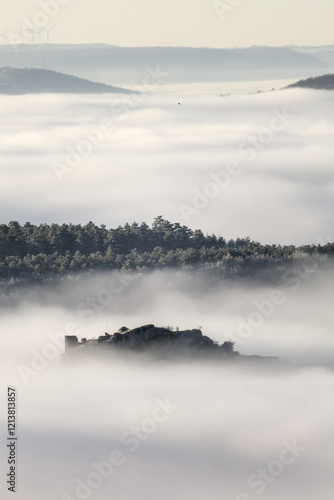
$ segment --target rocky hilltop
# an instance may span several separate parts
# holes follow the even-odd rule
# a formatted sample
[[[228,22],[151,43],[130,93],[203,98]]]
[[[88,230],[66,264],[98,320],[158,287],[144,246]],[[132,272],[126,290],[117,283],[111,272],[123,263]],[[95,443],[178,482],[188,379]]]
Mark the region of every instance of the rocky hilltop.
[[[65,336],[65,359],[76,357],[86,354],[114,352],[133,353],[139,353],[151,355],[160,359],[169,359],[186,357],[197,358],[209,357],[218,358],[261,358],[256,356],[242,356],[237,352],[234,351],[234,343],[229,341],[225,342],[221,345],[204,335],[201,330],[197,329],[180,331],[164,327],[156,327],[153,323],[132,329],[126,327],[122,327],[116,332],[112,334],[106,333],[96,339],[92,339],[88,340],[84,338],[79,342],[77,336]],[[262,358],[263,359],[278,359],[276,358]]]
[[[54,71],[38,69],[20,69],[8,67],[4,67],[0,69],[0,94],[15,95],[49,93],[89,94],[112,93],[131,93],[131,91],[121,88],[94,82],[84,79]]]

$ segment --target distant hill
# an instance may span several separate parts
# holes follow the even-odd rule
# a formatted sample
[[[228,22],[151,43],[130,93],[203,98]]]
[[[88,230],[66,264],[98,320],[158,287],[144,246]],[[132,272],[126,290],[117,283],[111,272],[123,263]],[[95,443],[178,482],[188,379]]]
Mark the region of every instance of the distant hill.
[[[132,92],[121,88],[94,82],[73,76],[50,70],[36,69],[20,69],[8,67],[0,68],[0,94],[14,95],[48,93],[92,94],[107,93],[129,93]]]
[[[285,88],[294,88],[298,87],[298,88],[321,89],[330,90],[334,90],[334,74],[328,74],[322,76],[310,78],[303,80],[301,80],[288,86],[288,87]]]
[[[328,64],[319,58],[316,53],[305,53],[286,47],[258,47],[227,49],[176,47],[120,47],[108,45],[89,44],[85,45],[37,44],[21,44],[14,48],[5,44],[0,46],[0,66],[14,66],[18,68],[46,68],[113,85],[142,85],[143,80],[150,74],[149,82],[163,84],[203,82],[223,82],[246,80],[290,79],[291,81],[332,71],[333,64]],[[163,75],[158,75],[158,80],[152,79],[152,70],[160,69]]]

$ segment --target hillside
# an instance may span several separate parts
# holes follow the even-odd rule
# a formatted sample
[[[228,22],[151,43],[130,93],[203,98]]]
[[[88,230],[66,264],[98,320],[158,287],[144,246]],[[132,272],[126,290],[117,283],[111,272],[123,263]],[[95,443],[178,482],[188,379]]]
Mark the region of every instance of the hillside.
[[[48,93],[92,94],[105,93],[130,93],[131,91],[112,86],[94,82],[73,76],[54,71],[39,69],[21,69],[6,67],[0,69],[0,94],[14,95]]]
[[[258,47],[227,49],[176,47],[123,47],[95,44],[77,45],[46,44],[42,45],[20,44],[14,52],[12,47],[6,45],[0,46],[0,66],[14,66],[18,68],[45,68],[112,84],[116,83],[120,85],[141,84],[147,73],[148,66],[153,70],[159,68],[163,75],[161,79],[163,83],[202,82],[215,82],[256,79],[283,78],[295,79],[319,74],[328,70],[329,65],[314,54],[305,53],[285,47]]]
[[[330,243],[322,246],[308,245],[297,248],[293,246],[262,245],[247,238],[226,241],[223,237],[214,235],[204,235],[201,230],[193,230],[178,223],[172,223],[157,216],[151,227],[144,223],[125,224],[114,229],[108,229],[104,226],[97,226],[91,222],[84,226],[70,224],[34,225],[27,223],[22,226],[16,221],[0,225],[0,282],[6,283],[13,279],[39,280],[51,273],[58,276],[76,272],[112,270],[123,271],[169,269],[212,268],[226,278],[230,279],[237,276],[256,276],[267,280],[283,274],[286,269],[290,269],[301,259],[307,260],[310,256],[319,255],[328,257],[329,265],[334,252],[334,244]],[[315,263],[320,267],[320,261]]]
[[[295,83],[290,85],[285,88],[302,88],[317,89],[334,90],[334,74],[328,74],[322,76],[310,78],[303,80],[301,80]]]

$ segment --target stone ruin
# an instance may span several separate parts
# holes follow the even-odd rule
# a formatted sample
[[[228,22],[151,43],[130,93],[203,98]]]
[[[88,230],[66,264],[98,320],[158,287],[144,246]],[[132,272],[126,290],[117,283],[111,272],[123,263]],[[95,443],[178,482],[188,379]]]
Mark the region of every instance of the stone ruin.
[[[261,361],[274,362],[280,359],[275,357],[265,357],[253,355],[249,356],[242,355],[234,351],[234,342],[227,341],[220,345],[202,333],[201,329],[196,329],[180,331],[167,327],[157,327],[151,323],[132,329],[123,326],[117,332],[110,334],[106,332],[98,338],[88,339],[84,338],[79,342],[77,336],[65,336],[65,349],[64,360],[70,360],[93,354],[107,355],[111,353],[145,355],[157,360],[188,359],[216,359],[248,361]]]
[[[152,324],[148,324],[132,329],[123,326],[116,332],[112,334],[105,333],[96,339],[92,339],[88,340],[84,338],[79,342],[77,336],[65,336],[65,356],[73,355],[92,351],[99,352],[116,351],[155,354],[163,358],[168,358],[176,356],[184,356],[188,355],[197,357],[205,355],[210,355],[239,356],[239,353],[233,351],[234,344],[231,342],[225,342],[221,345],[204,335],[200,329],[196,329],[180,331],[164,327],[157,327]]]

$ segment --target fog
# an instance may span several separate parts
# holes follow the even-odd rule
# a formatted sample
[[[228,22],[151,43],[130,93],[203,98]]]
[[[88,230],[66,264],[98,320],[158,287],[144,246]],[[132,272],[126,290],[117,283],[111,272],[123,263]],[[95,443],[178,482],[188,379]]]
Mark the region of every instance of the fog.
[[[331,92],[293,89],[284,91],[255,93],[259,90],[283,87],[283,82],[194,85],[188,86],[154,85],[151,79],[148,91],[138,96],[79,96],[49,95],[13,97],[0,97],[3,112],[0,118],[2,179],[7,188],[2,193],[2,216],[4,221],[17,220],[22,223],[59,222],[85,223],[89,220],[112,227],[135,220],[151,223],[156,215],[229,238],[248,236],[263,243],[299,244],[317,242],[319,238],[327,239],[333,208],[333,193],[332,170],[333,102]],[[108,130],[101,131],[102,124],[107,125]]]
[[[30,354],[31,343],[43,343],[50,333],[59,335],[63,342],[66,325],[70,324],[78,337],[97,337],[105,331],[115,332],[123,325],[129,328],[151,323],[183,329],[202,327],[203,333],[219,343],[229,340],[235,341],[235,349],[244,354],[258,354],[266,356],[279,356],[282,360],[299,364],[319,364],[331,367],[333,343],[331,317],[331,304],[333,300],[333,267],[329,264],[326,269],[304,264],[278,274],[278,278],[270,283],[240,278],[226,279],[219,278],[215,270],[163,271],[132,273],[111,272],[92,276],[88,273],[57,281],[52,286],[46,285],[13,288],[2,300],[2,322],[6,327],[6,349],[12,344],[10,364],[19,343]],[[29,325],[34,334],[20,332],[19,324]],[[275,293],[280,295],[276,301]]]
[[[330,310],[333,301],[332,272],[309,271],[302,279],[298,274],[270,285],[253,282],[215,280],[208,272],[158,272],[131,275],[108,273],[69,279],[55,285],[15,290],[1,308],[1,328],[5,340],[0,355],[2,385],[15,385],[18,396],[18,491],[16,495],[18,499],[119,498],[126,499],[209,498],[253,499],[262,494],[267,499],[277,500],[293,495],[294,500],[313,500],[315,496],[326,497],[332,487],[334,406],[331,397],[334,381],[331,363],[333,344]],[[207,362],[150,363],[114,355],[107,360],[91,359],[75,364],[61,362],[65,332],[88,338],[100,336],[107,328],[111,334],[121,326],[135,327],[147,323],[184,328],[202,327],[204,333],[220,343],[233,337],[236,341],[235,349],[244,354],[279,356],[282,364]],[[266,302],[275,290],[284,297],[252,332],[238,338],[238,321],[247,321],[256,308],[253,301]],[[3,415],[0,431],[4,437],[6,426]],[[102,302],[106,289],[114,293]],[[1,403],[5,407],[5,394],[2,390]],[[111,459],[116,460],[112,470]]]
[[[87,273],[42,285],[16,286],[12,282],[1,297],[0,316],[3,344],[0,352],[1,406],[6,408],[6,386],[16,387],[18,402],[18,489],[16,496],[19,500],[120,499],[211,499],[252,500],[260,496],[266,500],[327,498],[333,490],[333,447],[333,337],[332,333],[333,271],[329,263],[324,267],[313,260],[267,282],[256,279],[221,280],[216,270],[166,271],[133,274],[111,273]],[[156,215],[229,238],[248,236],[263,243],[295,244],[332,242],[333,184],[332,169],[333,101],[331,92],[304,90],[271,91],[292,82],[285,80],[184,85],[173,85],[161,74],[147,84],[134,86],[144,93],[136,97],[47,95],[0,98],[1,182],[2,223],[13,219],[23,223],[96,223],[114,227],[133,220],[151,223]],[[110,356],[110,360],[88,359],[76,364],[62,362],[65,333],[92,338],[125,325],[130,328],[150,323],[188,329],[199,328],[219,344],[231,339],[242,355],[278,356],[282,362],[194,362],[160,363]],[[3,411],[0,418],[2,444],[7,436],[7,419]],[[8,470],[6,447],[1,445],[1,471]],[[4,473],[0,479],[6,492]],[[102,133],[101,124],[111,127]]]

